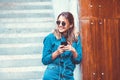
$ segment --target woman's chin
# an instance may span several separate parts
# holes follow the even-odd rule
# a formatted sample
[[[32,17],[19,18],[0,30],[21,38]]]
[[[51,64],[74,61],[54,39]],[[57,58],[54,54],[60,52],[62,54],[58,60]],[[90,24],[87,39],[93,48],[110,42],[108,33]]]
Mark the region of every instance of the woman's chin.
[[[65,32],[65,30],[59,30],[60,34],[61,33]]]

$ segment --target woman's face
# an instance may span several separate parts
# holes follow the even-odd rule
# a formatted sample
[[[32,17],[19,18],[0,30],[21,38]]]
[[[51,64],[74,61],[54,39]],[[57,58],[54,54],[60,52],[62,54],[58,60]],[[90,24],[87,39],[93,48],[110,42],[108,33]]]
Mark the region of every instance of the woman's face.
[[[59,32],[63,33],[67,31],[70,27],[70,25],[68,21],[65,17],[61,15],[57,21],[56,24],[57,22]]]

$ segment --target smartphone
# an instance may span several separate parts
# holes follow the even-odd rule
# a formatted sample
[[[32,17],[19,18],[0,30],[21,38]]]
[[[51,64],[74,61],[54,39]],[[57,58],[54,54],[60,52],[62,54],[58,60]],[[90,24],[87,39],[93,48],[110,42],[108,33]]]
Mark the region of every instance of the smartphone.
[[[65,42],[61,42],[61,45],[65,45],[65,46],[69,43]]]

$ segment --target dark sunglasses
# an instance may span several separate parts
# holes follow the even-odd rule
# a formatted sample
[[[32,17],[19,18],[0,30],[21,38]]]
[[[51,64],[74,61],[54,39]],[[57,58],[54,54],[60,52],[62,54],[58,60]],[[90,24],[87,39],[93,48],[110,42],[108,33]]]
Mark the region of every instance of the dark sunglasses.
[[[58,25],[62,24],[62,26],[65,26],[67,24],[63,21],[56,21],[57,26]]]

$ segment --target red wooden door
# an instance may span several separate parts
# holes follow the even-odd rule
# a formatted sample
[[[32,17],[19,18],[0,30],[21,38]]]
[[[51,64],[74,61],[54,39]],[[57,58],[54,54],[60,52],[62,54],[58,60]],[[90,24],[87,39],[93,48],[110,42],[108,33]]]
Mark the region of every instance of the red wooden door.
[[[120,9],[117,7],[120,5],[120,1],[118,0],[83,0],[79,0],[80,4],[80,21],[82,33],[81,31],[82,38],[83,52],[82,68],[83,80],[120,80],[120,76],[119,78],[120,72],[120,34]]]

